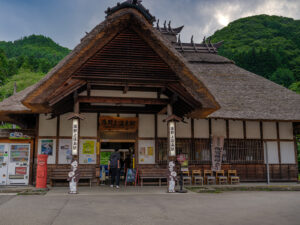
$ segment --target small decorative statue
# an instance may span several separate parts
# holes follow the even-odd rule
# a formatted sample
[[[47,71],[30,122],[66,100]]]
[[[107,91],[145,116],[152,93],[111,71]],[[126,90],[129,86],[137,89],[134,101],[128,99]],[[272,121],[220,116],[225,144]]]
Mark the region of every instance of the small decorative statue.
[[[73,170],[69,172],[68,175],[69,186],[70,188],[69,194],[77,194],[77,184],[79,180],[80,176],[78,168],[78,163],[75,159],[71,164],[71,169]]]
[[[175,184],[177,183],[175,183],[177,175],[176,171],[174,171],[175,164],[174,161],[170,161],[169,164],[169,183],[168,192],[170,193],[174,193],[175,191]]]

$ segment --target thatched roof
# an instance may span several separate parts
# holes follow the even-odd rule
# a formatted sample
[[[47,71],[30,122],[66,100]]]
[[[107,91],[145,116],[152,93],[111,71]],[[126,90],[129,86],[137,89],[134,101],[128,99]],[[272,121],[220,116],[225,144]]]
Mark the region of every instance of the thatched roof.
[[[44,113],[49,111],[46,101],[47,96],[52,92],[74,73],[81,65],[99,49],[106,45],[121,27],[134,20],[134,25],[140,27],[137,31],[149,44],[166,62],[175,72],[181,79],[189,93],[202,101],[203,105],[211,109],[212,114],[208,117],[215,118],[244,119],[261,120],[300,121],[300,95],[261,77],[240,68],[227,58],[217,55],[215,51],[210,50],[216,47],[210,43],[198,45],[191,43],[181,43],[173,42],[157,29],[152,26],[137,10],[130,8],[128,9],[122,9],[112,14],[103,22],[97,26],[81,40],[81,43],[37,84],[26,89],[7,99],[0,103],[0,119],[3,120],[4,116],[10,113]],[[185,46],[183,51],[177,46],[181,45]],[[212,112],[220,106],[220,110]],[[192,116],[197,117],[196,113]],[[204,49],[207,45],[207,51]]]

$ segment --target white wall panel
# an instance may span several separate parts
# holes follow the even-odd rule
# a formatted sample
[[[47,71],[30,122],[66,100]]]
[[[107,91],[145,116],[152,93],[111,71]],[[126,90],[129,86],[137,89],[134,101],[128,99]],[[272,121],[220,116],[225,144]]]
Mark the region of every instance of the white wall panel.
[[[277,164],[279,163],[278,152],[278,147],[277,142],[267,142],[268,156],[268,157],[269,164]],[[266,151],[265,147],[266,149],[265,143],[264,145],[264,154],[265,164],[266,162]]]
[[[195,138],[209,138],[209,120],[205,119],[195,119],[194,122],[194,134]]]
[[[266,139],[277,139],[276,123],[274,122],[263,122],[263,138]]]
[[[257,121],[246,121],[246,138],[249,139],[259,139],[261,138],[260,133],[260,123]]]
[[[57,122],[57,118],[51,119],[52,120],[48,120],[46,119],[50,117],[48,116],[43,115],[45,114],[40,114],[39,117],[39,136],[56,136],[56,130]]]
[[[292,122],[280,122],[279,125],[279,129],[280,139],[293,139],[293,126]]]
[[[241,121],[237,121],[229,120],[229,138],[233,138],[242,139],[244,138],[243,129],[243,122]]]
[[[184,121],[188,123],[186,123],[180,122],[176,123],[176,137],[179,138],[191,138],[191,119],[189,119],[185,118]]]
[[[82,113],[85,118],[85,119],[80,121],[80,136],[85,137],[97,137],[97,114],[95,113]]]
[[[60,136],[70,136],[71,138],[72,134],[72,120],[70,120],[66,119],[70,116],[70,113],[66,113],[68,114],[64,114],[60,116]]]
[[[145,114],[139,114],[139,127],[138,134],[139,132],[139,137],[148,138],[154,138],[155,136],[155,115]]]
[[[283,164],[295,164],[295,151],[294,142],[280,142],[280,146],[281,162]]]
[[[158,137],[165,137],[166,139],[167,135],[167,123],[162,121],[165,119],[166,119],[166,115],[158,115],[157,121]]]
[[[212,119],[212,136],[221,136],[226,137],[226,121],[222,119]]]

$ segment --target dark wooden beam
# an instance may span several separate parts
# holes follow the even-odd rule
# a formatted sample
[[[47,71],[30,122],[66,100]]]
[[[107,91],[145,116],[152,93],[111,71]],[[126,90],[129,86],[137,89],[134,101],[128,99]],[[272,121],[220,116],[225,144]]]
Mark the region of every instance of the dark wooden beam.
[[[84,106],[80,106],[80,111],[83,112],[92,112],[111,113],[129,113],[148,114],[157,114],[157,112],[161,110],[161,106],[155,106],[137,107],[129,107],[111,106],[92,106],[82,105]]]
[[[100,103],[119,104],[136,104],[155,105],[167,105],[169,101],[168,99],[164,99],[146,98],[131,98],[111,97],[94,97],[78,96],[78,101],[81,103]]]

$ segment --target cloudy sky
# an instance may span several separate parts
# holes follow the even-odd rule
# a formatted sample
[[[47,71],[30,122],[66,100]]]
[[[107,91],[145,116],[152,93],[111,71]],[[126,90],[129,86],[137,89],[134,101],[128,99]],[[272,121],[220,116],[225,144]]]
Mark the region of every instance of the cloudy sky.
[[[52,38],[56,42],[64,46],[72,49],[77,45],[86,32],[90,31],[95,26],[99,23],[104,20],[105,14],[104,12],[108,6],[115,6],[117,2],[122,2],[122,0],[0,0],[0,40],[12,41],[31,34],[42,34]],[[144,0],[143,3],[150,11],[154,16],[162,21],[167,20],[171,20],[173,26],[185,25],[182,35],[183,41],[189,41],[191,36],[194,35],[194,40],[199,42],[206,36],[213,34],[216,30],[225,26],[230,22],[239,18],[254,15],[261,14],[278,15],[300,19],[300,0]]]

